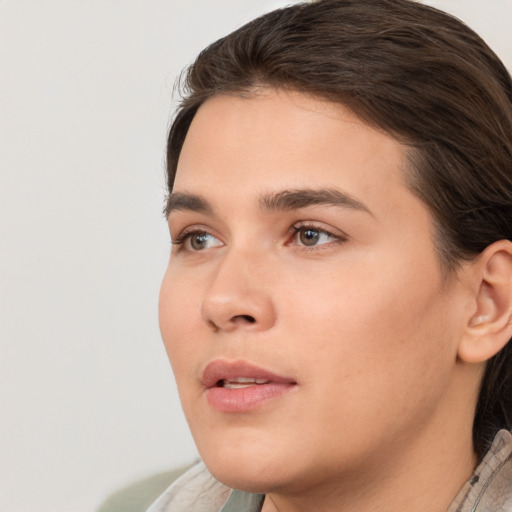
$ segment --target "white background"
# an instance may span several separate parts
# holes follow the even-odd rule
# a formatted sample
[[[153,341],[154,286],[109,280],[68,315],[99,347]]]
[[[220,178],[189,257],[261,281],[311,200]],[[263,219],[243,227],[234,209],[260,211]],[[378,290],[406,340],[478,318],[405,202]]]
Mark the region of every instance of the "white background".
[[[166,130],[170,120],[172,87],[176,75],[202,47],[260,13],[290,2],[269,0],[0,0],[0,512],[92,512],[108,493],[139,478],[192,461],[196,454],[180,409],[171,373],[158,332],[157,303],[159,283],[167,261],[169,241],[161,211],[164,197],[163,159]],[[457,14],[480,32],[512,69],[512,0],[439,0],[429,2]]]

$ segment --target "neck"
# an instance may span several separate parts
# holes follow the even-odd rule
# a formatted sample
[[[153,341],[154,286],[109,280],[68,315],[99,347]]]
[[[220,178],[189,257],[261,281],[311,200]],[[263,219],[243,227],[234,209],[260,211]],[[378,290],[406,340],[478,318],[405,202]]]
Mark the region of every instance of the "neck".
[[[376,461],[372,471],[366,471],[364,475],[342,475],[336,482],[332,481],[297,493],[271,493],[266,496],[262,512],[423,512],[446,512],[459,491],[471,474],[476,464],[476,460],[470,440],[465,447],[460,443],[456,450],[442,442],[439,445],[439,450],[435,452],[435,464],[430,463],[428,454],[422,452],[414,462],[405,458],[394,458],[393,464]]]

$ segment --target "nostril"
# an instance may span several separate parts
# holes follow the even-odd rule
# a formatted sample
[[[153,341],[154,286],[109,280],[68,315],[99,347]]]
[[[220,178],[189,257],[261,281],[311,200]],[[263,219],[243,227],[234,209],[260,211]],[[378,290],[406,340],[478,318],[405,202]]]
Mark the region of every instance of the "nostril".
[[[255,318],[249,315],[238,315],[234,317],[233,316],[233,321],[239,321],[249,323],[254,323],[256,322]]]

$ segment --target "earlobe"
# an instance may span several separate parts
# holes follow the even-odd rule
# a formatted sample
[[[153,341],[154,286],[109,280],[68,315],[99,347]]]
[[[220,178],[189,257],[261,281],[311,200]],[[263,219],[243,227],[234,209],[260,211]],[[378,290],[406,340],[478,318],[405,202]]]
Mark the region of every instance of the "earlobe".
[[[512,242],[505,240],[500,240],[487,247],[475,262],[474,269],[474,276],[478,281],[474,301],[475,306],[474,311],[468,322],[464,335],[460,341],[458,349],[459,360],[470,363],[479,363],[487,361],[502,349],[512,337]]]

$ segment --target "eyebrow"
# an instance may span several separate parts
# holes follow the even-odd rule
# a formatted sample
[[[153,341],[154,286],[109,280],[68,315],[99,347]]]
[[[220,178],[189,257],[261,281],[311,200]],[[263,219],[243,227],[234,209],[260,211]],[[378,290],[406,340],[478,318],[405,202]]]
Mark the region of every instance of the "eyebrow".
[[[181,193],[172,193],[168,196],[165,209],[165,215],[169,216],[171,212],[179,210],[186,210],[200,213],[209,214],[213,213],[213,209],[208,201],[202,197],[198,195],[187,193]]]
[[[304,189],[286,190],[276,193],[263,195],[260,199],[260,204],[264,209],[271,210],[291,210],[303,208],[311,206],[339,206],[368,213],[373,216],[371,211],[365,204],[354,197],[338,189],[326,188],[328,189]]]
[[[334,206],[347,208],[368,213],[373,216],[371,210],[362,202],[350,195],[337,189],[328,188],[326,189],[302,189],[284,190],[279,192],[266,194],[262,195],[259,200],[260,207],[264,210],[275,211],[283,211],[299,209],[311,206]],[[183,192],[176,192],[169,195],[167,201],[165,211],[166,216],[169,216],[171,212],[181,210],[191,211],[206,214],[213,214],[213,207],[205,198],[199,195]]]

